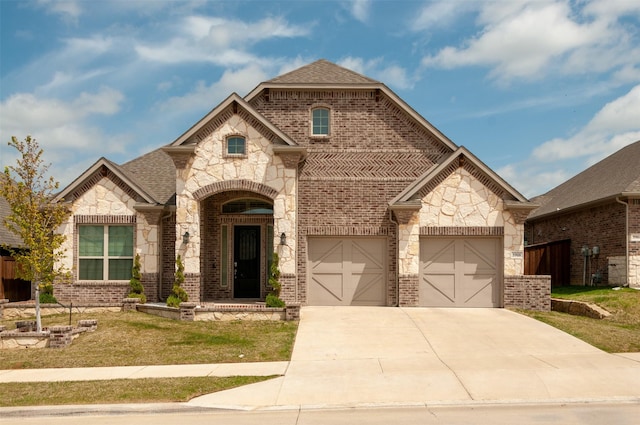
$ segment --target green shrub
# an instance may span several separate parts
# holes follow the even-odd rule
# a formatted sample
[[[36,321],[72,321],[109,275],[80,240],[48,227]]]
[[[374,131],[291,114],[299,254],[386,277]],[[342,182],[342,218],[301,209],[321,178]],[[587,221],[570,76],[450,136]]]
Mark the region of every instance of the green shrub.
[[[54,288],[53,284],[50,283],[40,284],[39,290],[40,288],[39,297],[39,302],[43,304],[54,304],[58,302],[56,298],[53,294]]]
[[[146,303],[146,297],[144,294],[144,288],[141,282],[141,275],[140,271],[141,267],[139,254],[135,254],[134,263],[132,270],[132,277],[130,280],[130,291],[128,295],[129,298],[136,298],[140,299],[140,303]]]
[[[272,293],[269,293],[266,297],[266,305],[267,307],[280,308],[284,308],[285,306],[285,302],[279,298],[279,297]]]
[[[188,301],[188,295],[186,291],[181,286],[185,279],[184,274],[184,267],[181,256],[178,255],[176,262],[177,269],[175,275],[175,279],[174,284],[172,288],[172,292],[167,299],[167,306],[172,307],[179,307],[180,303]]]
[[[268,282],[272,289],[272,290],[267,296],[265,301],[267,307],[272,307],[281,308],[285,307],[284,301],[280,299],[281,284],[279,281],[280,274],[279,265],[279,258],[278,254],[274,252],[272,255],[272,260],[269,272],[269,277]]]

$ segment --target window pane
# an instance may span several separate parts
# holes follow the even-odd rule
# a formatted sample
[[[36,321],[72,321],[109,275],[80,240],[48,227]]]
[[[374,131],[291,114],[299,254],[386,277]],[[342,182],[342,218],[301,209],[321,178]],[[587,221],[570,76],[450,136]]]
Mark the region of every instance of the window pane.
[[[81,226],[78,228],[79,232],[79,256],[102,256],[104,247],[103,239],[104,237],[104,226]]]
[[[79,280],[103,280],[103,259],[79,259]]]
[[[232,137],[227,140],[227,148],[228,154],[245,154],[245,139],[240,137]]]
[[[133,226],[109,226],[109,256],[133,256]]]
[[[313,134],[318,135],[329,135],[329,111],[326,109],[315,109],[312,114],[313,118]]]
[[[109,275],[108,280],[127,280],[131,279],[132,275],[133,259],[120,259],[116,260],[112,259],[109,262]]]

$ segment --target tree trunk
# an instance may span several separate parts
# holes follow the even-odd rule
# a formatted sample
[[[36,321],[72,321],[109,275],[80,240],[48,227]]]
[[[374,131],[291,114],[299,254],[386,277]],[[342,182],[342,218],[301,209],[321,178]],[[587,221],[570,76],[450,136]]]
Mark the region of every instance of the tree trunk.
[[[40,292],[39,288],[39,284],[40,283],[36,282],[35,293],[35,302],[36,324],[36,330],[38,333],[42,332],[41,314],[40,309],[40,305],[39,294]]]

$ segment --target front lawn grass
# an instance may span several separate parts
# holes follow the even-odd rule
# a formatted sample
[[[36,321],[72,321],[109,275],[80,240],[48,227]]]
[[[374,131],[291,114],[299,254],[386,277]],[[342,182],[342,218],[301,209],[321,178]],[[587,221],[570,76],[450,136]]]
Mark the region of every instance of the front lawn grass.
[[[72,315],[72,325],[83,319],[98,319],[97,331],[82,334],[69,346],[63,349],[20,349],[2,350],[0,358],[0,369],[118,366],[249,362],[289,361],[297,328],[297,322],[261,321],[205,322],[182,322],[136,312],[114,312],[110,313],[76,314]],[[69,315],[43,316],[43,327],[69,324]],[[2,321],[8,328],[15,327],[14,321]]]
[[[0,351],[0,369],[94,367],[183,364],[283,361],[290,359],[298,323],[273,321],[183,322],[135,312],[72,314],[72,325],[83,319],[98,319],[98,330],[81,334],[70,346],[62,349],[12,349]],[[241,377],[197,377],[68,382],[7,383],[0,386],[0,406],[18,406],[76,404],[182,402],[201,395],[265,380],[271,377]],[[43,316],[43,327],[69,324],[69,315]],[[15,320],[5,320],[0,323],[10,329],[15,328]]]
[[[610,317],[603,319],[595,319],[579,316],[575,316],[564,313],[553,312],[521,311],[522,313],[553,326],[579,338],[592,345],[610,353],[640,352],[640,290],[625,288],[617,290],[607,287],[591,287],[571,286],[553,288],[551,296],[555,298],[569,299],[596,304],[611,313]]]
[[[256,377],[237,376],[233,377],[197,377],[117,380],[103,381],[16,383],[3,384],[0,388],[0,407],[84,404],[154,403],[173,402],[185,402],[202,395],[266,380],[273,377]]]

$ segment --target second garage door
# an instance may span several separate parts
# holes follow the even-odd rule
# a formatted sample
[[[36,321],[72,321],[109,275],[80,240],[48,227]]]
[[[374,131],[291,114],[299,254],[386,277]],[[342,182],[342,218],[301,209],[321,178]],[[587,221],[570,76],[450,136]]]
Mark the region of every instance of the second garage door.
[[[420,271],[419,304],[426,307],[501,307],[501,280],[502,274],[501,267],[502,247],[501,238],[423,238],[420,243]]]
[[[317,237],[308,239],[308,305],[386,305],[386,270],[387,244],[385,238],[325,238]]]

